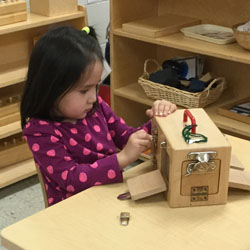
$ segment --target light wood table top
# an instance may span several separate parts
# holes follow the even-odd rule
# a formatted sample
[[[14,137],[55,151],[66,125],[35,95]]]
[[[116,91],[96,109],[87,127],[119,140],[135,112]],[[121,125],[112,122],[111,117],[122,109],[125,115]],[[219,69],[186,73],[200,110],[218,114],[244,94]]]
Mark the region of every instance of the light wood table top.
[[[121,201],[117,199],[118,195],[127,191],[126,181],[125,183],[100,186],[91,188],[8,227],[1,231],[2,245],[9,249],[56,250],[60,249],[71,250],[83,249],[120,250],[130,249],[134,250],[158,250],[162,249],[181,250],[220,250],[224,249],[231,250],[250,250],[250,195],[249,191],[229,190],[228,203],[224,205],[218,205],[198,207],[178,208],[170,208],[162,193],[136,202],[131,200]],[[229,141],[233,147],[233,153],[238,156],[246,170],[250,171],[250,141],[228,136]],[[124,180],[151,170],[144,167],[136,167],[124,173]],[[121,212],[129,212],[131,216],[129,226],[121,226],[119,218]]]

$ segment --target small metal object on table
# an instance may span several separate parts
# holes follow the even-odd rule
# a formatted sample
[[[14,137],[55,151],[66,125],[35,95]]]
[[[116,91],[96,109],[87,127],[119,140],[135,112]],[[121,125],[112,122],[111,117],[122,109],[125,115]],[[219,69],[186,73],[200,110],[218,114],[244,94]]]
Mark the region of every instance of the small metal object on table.
[[[130,213],[128,212],[121,212],[120,215],[120,225],[125,226],[127,226],[129,223],[130,217]]]

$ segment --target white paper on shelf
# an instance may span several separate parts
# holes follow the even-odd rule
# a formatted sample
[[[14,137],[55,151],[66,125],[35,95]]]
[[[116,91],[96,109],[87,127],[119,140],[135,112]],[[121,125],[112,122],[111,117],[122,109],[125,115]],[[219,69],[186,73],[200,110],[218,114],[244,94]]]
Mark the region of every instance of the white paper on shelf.
[[[246,23],[237,27],[237,30],[245,32],[249,32],[250,34],[250,21]]]

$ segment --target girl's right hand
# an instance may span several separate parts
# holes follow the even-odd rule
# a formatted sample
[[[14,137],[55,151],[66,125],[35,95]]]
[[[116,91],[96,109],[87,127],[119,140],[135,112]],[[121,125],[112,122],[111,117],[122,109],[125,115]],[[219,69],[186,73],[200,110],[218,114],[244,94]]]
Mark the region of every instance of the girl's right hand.
[[[125,168],[126,166],[135,161],[139,158],[139,155],[151,147],[152,135],[148,134],[145,130],[142,129],[135,132],[136,133],[131,134],[125,147],[124,147],[122,151],[117,154],[117,158],[121,169]]]

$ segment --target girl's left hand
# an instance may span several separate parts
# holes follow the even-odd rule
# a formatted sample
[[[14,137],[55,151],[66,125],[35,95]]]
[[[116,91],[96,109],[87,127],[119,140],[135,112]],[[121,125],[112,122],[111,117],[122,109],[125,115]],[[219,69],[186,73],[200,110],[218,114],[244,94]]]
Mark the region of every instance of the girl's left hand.
[[[159,116],[164,117],[172,113],[177,109],[176,105],[166,100],[158,100],[154,102],[151,109],[148,109],[146,112],[146,114],[150,119],[154,117],[155,116]]]

